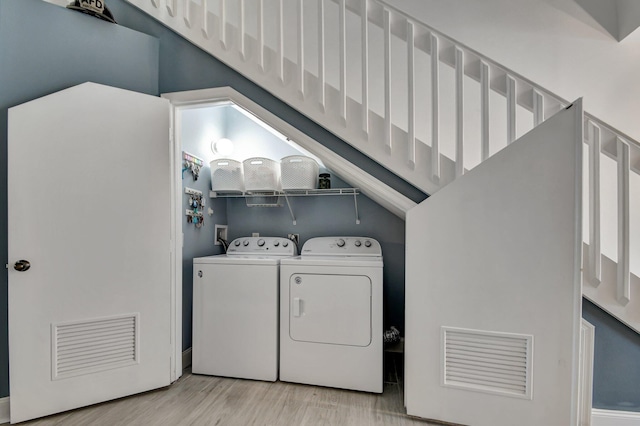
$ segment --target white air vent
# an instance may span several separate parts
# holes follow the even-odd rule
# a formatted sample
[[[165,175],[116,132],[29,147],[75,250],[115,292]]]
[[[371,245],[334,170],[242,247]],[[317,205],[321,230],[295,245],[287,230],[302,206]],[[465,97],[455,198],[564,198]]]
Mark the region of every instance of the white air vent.
[[[130,315],[54,324],[51,325],[52,339],[52,379],[59,379],[81,375],[94,373],[105,370],[132,365],[138,363],[138,327],[139,321],[138,314],[130,314]]]
[[[484,331],[442,327],[442,380],[444,386],[454,387],[469,390],[532,399],[532,370],[533,336]]]

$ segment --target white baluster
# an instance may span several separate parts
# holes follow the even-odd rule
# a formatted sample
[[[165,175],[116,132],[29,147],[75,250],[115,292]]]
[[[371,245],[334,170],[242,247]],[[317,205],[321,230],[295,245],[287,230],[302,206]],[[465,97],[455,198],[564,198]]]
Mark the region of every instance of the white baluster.
[[[166,3],[166,8],[169,15],[169,16],[174,17],[175,17],[176,10],[177,8],[177,3],[176,5],[177,0],[167,0]]]
[[[160,4],[159,0],[151,0],[152,5],[156,8],[159,8]]]
[[[490,153],[489,128],[490,95],[489,91],[490,87],[490,69],[488,64],[481,60],[480,67],[481,97],[480,105],[481,111],[481,161],[485,161],[489,157]]]
[[[277,77],[281,84],[285,83],[284,82],[284,39],[283,0],[278,0],[277,20],[276,24],[277,38]]]
[[[514,78],[508,75],[506,76],[507,108],[507,143],[509,144],[513,142],[516,138],[516,82]]]
[[[239,24],[238,32],[239,50],[240,55],[243,61],[247,60],[246,50],[245,43],[245,0],[239,0],[239,14],[238,18]]]
[[[201,30],[202,34],[205,39],[209,39],[208,15],[208,0],[202,0],[202,7],[201,11],[202,15],[202,23]]]
[[[324,113],[325,109],[326,99],[325,76],[325,48],[324,25],[325,20],[324,5],[324,0],[319,0],[318,3],[318,77],[319,91],[318,96],[320,108]]]
[[[430,52],[431,62],[431,78],[432,100],[432,122],[431,155],[431,180],[435,183],[439,183],[440,177],[440,165],[439,142],[439,46],[439,41],[436,35],[431,32],[430,39],[431,48]]]
[[[362,54],[362,128],[365,134],[369,135],[369,2],[365,0],[362,3],[362,14],[361,19],[362,23],[361,28],[362,48],[361,50]]]
[[[456,48],[455,51],[456,100],[456,136],[455,173],[456,177],[460,177],[464,172],[464,87],[464,53],[460,48]]]
[[[589,123],[590,136],[589,142],[589,226],[588,277],[592,285],[596,287],[601,283],[601,246],[600,223],[600,157],[601,153],[600,148],[600,128],[593,123]]]
[[[384,108],[385,112],[384,123],[384,141],[387,152],[391,154],[392,136],[391,107],[391,26],[390,28],[391,20],[390,11],[384,8],[383,13],[384,50],[384,97],[385,103]]]
[[[226,0],[219,0],[219,9],[220,35],[219,34],[221,47],[226,51],[228,47],[226,37],[226,27],[227,23],[226,18]]]
[[[630,291],[630,187],[630,149],[628,144],[617,138],[617,161],[618,177],[617,181],[618,191],[618,253],[617,276],[617,299],[620,304],[624,306],[628,304],[631,296]]]
[[[408,77],[408,160],[408,166],[413,169],[415,166],[416,153],[415,152],[415,82],[415,48],[414,25],[411,21],[407,21],[407,37]]]
[[[344,125],[346,125],[347,111],[346,76],[346,0],[340,0],[339,5],[339,51],[340,59],[339,57],[340,95],[340,116]]]
[[[185,24],[187,28],[191,28],[191,0],[184,0],[184,14],[183,19]]]
[[[264,54],[264,0],[258,0],[257,34],[258,40],[258,64],[260,71],[265,72]]]
[[[533,121],[534,127],[540,125],[544,120],[544,97],[538,90],[534,89],[532,91],[533,100],[532,98],[533,106]]]
[[[298,88],[299,94],[304,101],[305,98],[305,71],[304,48],[304,0],[298,0],[298,69]]]

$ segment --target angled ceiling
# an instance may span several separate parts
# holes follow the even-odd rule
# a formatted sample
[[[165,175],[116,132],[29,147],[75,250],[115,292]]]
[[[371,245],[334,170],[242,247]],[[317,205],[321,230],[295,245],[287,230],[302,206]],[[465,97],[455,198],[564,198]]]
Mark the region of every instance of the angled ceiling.
[[[640,25],[640,2],[636,0],[574,0],[588,13],[610,34],[619,42],[636,30]]]

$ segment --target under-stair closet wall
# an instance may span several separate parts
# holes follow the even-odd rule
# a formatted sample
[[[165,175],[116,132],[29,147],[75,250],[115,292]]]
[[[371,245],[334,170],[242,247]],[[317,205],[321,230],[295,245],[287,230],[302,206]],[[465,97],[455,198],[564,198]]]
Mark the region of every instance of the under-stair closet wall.
[[[385,264],[383,275],[385,302],[385,324],[403,328],[404,322],[404,264],[405,226],[404,221],[362,194],[357,195],[290,197],[288,201],[291,211],[284,197],[280,197],[276,206],[249,206],[256,199],[246,198],[208,198],[211,181],[209,163],[212,159],[222,157],[211,149],[212,143],[224,137],[233,143],[233,151],[223,157],[242,162],[249,157],[264,157],[277,160],[290,155],[303,155],[307,154],[295,141],[285,137],[234,105],[221,104],[181,110],[179,124],[183,150],[201,158],[205,164],[196,182],[188,170],[182,173],[183,186],[203,191],[207,205],[203,208],[205,225],[200,228],[183,220],[184,239],[183,254],[183,301],[184,317],[188,318],[191,310],[192,282],[192,258],[221,253],[221,246],[213,247],[214,222],[228,226],[228,241],[257,233],[261,236],[280,236],[285,237],[289,234],[299,234],[301,247],[310,237],[339,235],[346,236],[368,236],[381,242]],[[183,324],[183,345],[185,349],[191,346],[191,322],[186,320]],[[331,188],[345,188],[350,186],[329,169],[331,176]],[[183,194],[185,205],[189,195]],[[320,172],[328,171],[321,165]],[[209,217],[209,208],[214,211]],[[270,197],[267,202],[276,201]]]
[[[247,96],[265,108],[273,112],[323,144],[415,201],[419,201],[424,198],[423,194],[394,175],[365,157],[321,127],[308,120],[261,88],[250,82],[165,28],[122,0],[110,0],[109,5],[121,24],[155,35],[161,39],[161,62],[160,85],[162,92],[176,91],[219,86],[230,86]],[[596,359],[596,369],[604,370],[623,368],[632,374],[640,370],[640,361],[623,367],[619,366],[600,365]],[[635,338],[633,345],[640,347],[640,338]],[[609,378],[601,378],[606,382]],[[595,387],[601,386],[596,382]]]
[[[192,309],[193,287],[193,258],[218,254],[222,253],[222,246],[217,246],[213,244],[215,233],[214,224],[227,224],[226,199],[213,200],[209,198],[209,190],[211,186],[211,180],[209,170],[209,163],[212,153],[209,145],[201,142],[206,139],[210,141],[222,137],[225,122],[224,111],[220,108],[211,108],[207,109],[188,109],[182,111],[181,120],[181,136],[182,150],[204,160],[204,166],[196,180],[190,170],[183,170],[182,175],[182,184],[183,188],[181,209],[183,213],[187,209],[193,210],[188,205],[189,196],[183,189],[188,188],[202,192],[206,205],[200,210],[203,214],[204,220],[204,226],[200,227],[188,222],[186,214],[182,218],[182,229],[184,237],[182,251],[182,313],[183,317],[182,326],[182,351],[186,350],[192,346]],[[203,121],[209,124],[206,128],[200,125]],[[208,209],[212,210],[212,214],[208,215]]]
[[[285,235],[289,233],[298,233],[302,241],[314,236],[342,234],[347,235],[365,235],[379,240],[382,246],[385,263],[385,294],[388,325],[395,325],[402,329],[404,321],[404,222],[363,195],[358,195],[358,211],[361,223],[355,225],[354,198],[346,197],[298,198],[292,201],[298,225],[293,225],[287,208],[270,208],[246,207],[244,200],[227,199],[227,223],[229,227],[229,239],[258,232],[262,235]],[[248,80],[149,17],[130,4],[120,0],[109,0],[108,5],[119,24],[156,36],[160,39],[160,93],[166,93],[212,87],[230,86],[386,184],[418,203],[426,198],[425,194],[387,170]],[[183,298],[190,301],[190,284],[186,282],[191,273],[185,272],[183,276]],[[190,321],[191,306],[184,306],[183,321]],[[336,187],[342,183],[332,175],[332,187]],[[183,337],[183,347],[188,343]],[[208,173],[208,166],[203,173]]]

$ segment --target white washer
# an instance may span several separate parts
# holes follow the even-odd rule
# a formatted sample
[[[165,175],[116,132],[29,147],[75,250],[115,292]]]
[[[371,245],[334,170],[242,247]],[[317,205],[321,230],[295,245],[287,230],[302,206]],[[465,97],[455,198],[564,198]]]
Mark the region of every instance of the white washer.
[[[279,266],[280,260],[297,254],[295,244],[286,238],[266,237],[244,237],[232,241],[226,254],[194,259],[192,373],[270,381],[278,379],[278,308]]]
[[[380,244],[374,239],[363,237],[321,237],[308,240],[301,251],[301,256],[282,260],[280,268],[280,380],[301,383],[379,393],[383,392],[383,262]]]

